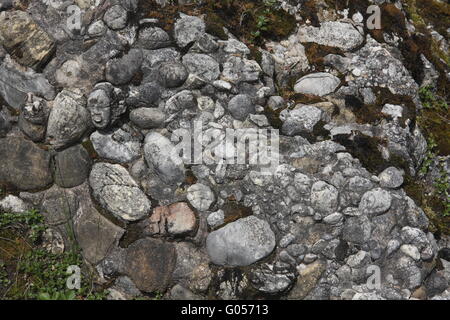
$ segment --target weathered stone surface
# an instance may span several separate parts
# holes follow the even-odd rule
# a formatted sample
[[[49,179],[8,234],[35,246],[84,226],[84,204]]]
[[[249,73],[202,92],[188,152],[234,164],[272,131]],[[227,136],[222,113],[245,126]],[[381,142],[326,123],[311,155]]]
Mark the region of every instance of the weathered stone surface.
[[[126,251],[126,261],[125,272],[133,281],[137,288],[145,292],[164,292],[170,282],[176,263],[176,251],[173,244],[159,240],[146,238],[137,241],[129,246]]]
[[[209,260],[207,255],[201,250],[189,243],[185,242],[180,242],[175,245],[177,256],[176,265],[173,274],[173,280],[179,283],[194,292],[203,292],[207,290],[212,280],[213,273],[209,267]]]
[[[216,60],[209,56],[204,54],[189,53],[184,56],[182,60],[184,65],[186,66],[189,72],[197,76],[207,82],[211,82],[215,80],[219,77],[220,73],[220,69],[219,64]]]
[[[365,193],[362,198],[359,207],[360,210],[364,213],[372,216],[381,214],[386,212],[391,206],[392,201],[392,197],[389,192],[380,188],[377,188],[372,190]]]
[[[366,242],[370,239],[372,229],[371,224],[369,220],[365,215],[360,217],[352,217],[346,218],[344,225],[343,234],[343,238],[344,240],[358,244],[362,244]]]
[[[175,147],[167,138],[156,132],[151,132],[145,137],[144,152],[145,158],[148,164],[153,166],[161,179],[168,184],[176,184],[184,181],[185,177],[183,160],[175,152]]]
[[[163,48],[169,46],[171,42],[170,37],[163,29],[156,27],[147,27],[149,28],[144,28],[140,30],[138,35],[137,46],[141,48],[151,50]]]
[[[126,100],[127,104],[133,106],[137,108],[146,107],[150,107],[155,106],[160,96],[160,87],[154,83],[150,82],[151,83],[145,83],[137,87],[131,86],[128,98]]]
[[[195,214],[189,207],[186,203],[180,202],[182,203],[176,203],[169,206],[169,213],[166,218],[167,228],[168,233],[172,235],[177,236],[192,233],[195,229],[197,224],[197,220]]]
[[[194,96],[191,91],[187,90],[183,90],[173,96],[166,102],[165,109],[168,113],[176,113],[183,110],[188,109],[192,109],[196,107],[197,106],[197,102]]]
[[[286,102],[283,97],[279,96],[270,96],[267,102],[268,109],[275,111],[281,109],[284,105],[285,107]]]
[[[79,200],[77,196],[71,189],[65,190],[61,188],[56,185],[44,192],[41,205],[40,207],[40,211],[45,218],[46,225],[55,226],[63,225],[66,227],[68,223],[75,214],[79,207]]]
[[[338,199],[339,193],[335,187],[323,181],[318,182],[314,183],[311,189],[311,204],[313,208],[321,212],[328,213],[332,213],[337,209],[338,203]]]
[[[48,120],[47,137],[48,141],[57,148],[64,147],[76,142],[81,138],[89,127],[90,119],[89,113],[86,107],[86,100],[79,90],[70,91],[65,88],[56,98]]]
[[[160,48],[162,49],[148,50],[143,50],[144,58],[142,66],[142,70],[145,76],[149,75],[152,76],[151,82],[153,78],[152,72],[156,66],[164,62],[177,62],[181,59],[181,54],[173,48]]]
[[[170,299],[173,300],[183,301],[188,300],[202,300],[201,296],[194,294],[193,292],[186,288],[178,284],[174,286],[173,286],[171,290],[170,291]]]
[[[117,217],[127,221],[135,221],[144,218],[150,211],[151,207],[151,203],[144,193],[140,190],[137,184],[128,173],[126,169],[119,165],[114,165],[106,163],[96,163],[93,167],[89,179],[90,185],[92,189],[93,195],[98,202],[106,209]]]
[[[253,286],[259,291],[263,293],[273,295],[282,293],[286,291],[291,287],[295,280],[294,268],[284,263],[278,262],[272,265],[267,263],[265,264],[255,270],[253,270],[250,279]]]
[[[126,163],[135,160],[141,156],[141,150],[143,138],[141,134],[130,127],[125,125],[120,128],[107,132],[102,132],[96,131],[91,135],[90,139],[97,154],[102,158],[122,163]]]
[[[47,228],[42,235],[42,245],[44,249],[53,254],[61,254],[64,252],[66,245],[65,247],[64,239],[61,233],[57,230],[53,228]]]
[[[166,118],[166,116],[164,112],[156,108],[138,108],[130,111],[130,120],[141,129],[149,129],[158,128],[163,125]]]
[[[334,92],[340,83],[340,79],[328,73],[320,72],[318,73],[309,74],[303,77],[298,80],[294,87],[294,91],[298,93],[309,94],[320,96],[323,96]]]
[[[319,280],[326,269],[326,263],[319,260],[315,262],[306,266],[302,264],[302,267],[299,271],[299,275],[297,279],[297,282],[294,287],[289,294],[288,299],[296,300],[300,300],[305,298],[314,288]]]
[[[103,20],[106,24],[110,28],[114,30],[119,30],[125,28],[127,23],[128,14],[126,10],[120,5],[114,5],[107,10],[104,15]]]
[[[394,167],[390,167],[386,169],[379,175],[380,183],[381,187],[394,189],[400,187],[403,183],[404,182],[403,173],[399,170]]]
[[[186,80],[188,76],[188,72],[186,68],[183,64],[179,63],[172,63],[163,63],[159,68],[160,83],[167,88],[172,88],[181,86]]]
[[[25,105],[28,95],[26,94],[31,93],[43,97],[48,100],[54,99],[56,94],[54,89],[43,75],[34,72],[30,70],[25,72],[19,70],[12,65],[11,65],[5,63],[0,66],[0,94],[6,102],[12,107],[18,110]]]
[[[31,141],[35,142],[39,142],[43,140],[44,140],[45,136],[46,128],[45,123],[43,124],[37,124],[27,120],[26,117],[25,112],[25,108],[22,113],[19,116],[19,120],[18,124],[20,129]]]
[[[0,45],[3,45],[10,55],[20,63],[29,67],[36,68],[46,62],[54,50],[54,42],[50,35],[49,35],[36,24],[28,13],[23,11],[8,11],[0,13]]]
[[[13,0],[4,0],[0,5],[0,10],[6,10],[12,8],[13,4]]]
[[[174,26],[174,36],[177,43],[179,47],[184,48],[189,44],[199,39],[205,32],[205,25],[202,19],[198,18],[199,17],[190,16],[182,14],[180,19],[177,20]]]
[[[43,188],[51,184],[53,180],[50,164],[50,153],[39,148],[31,142],[21,138],[13,137],[8,137],[0,140],[0,152],[2,159],[0,162],[0,182],[8,184],[20,190],[26,191]]]
[[[237,95],[231,99],[228,105],[228,110],[235,119],[241,120],[245,120],[248,115],[255,112],[255,107],[251,99],[251,97],[245,94],[239,94],[241,95]]]
[[[143,61],[143,55],[142,50],[138,49],[131,49],[128,53],[121,57],[117,59],[109,60],[106,65],[105,76],[107,81],[117,86],[127,84],[140,69],[140,67]]]
[[[225,218],[223,210],[218,210],[218,211],[210,213],[207,218],[207,221],[210,228],[214,228],[218,227],[223,224],[224,224],[225,220],[223,219]]]
[[[112,246],[118,245],[118,242],[125,232],[125,230],[115,225],[99,213],[92,204],[90,206],[82,205],[77,212],[74,221],[74,229],[76,237],[82,251],[83,257],[87,259],[90,263],[95,264],[99,263],[108,253]]]
[[[282,132],[287,135],[296,135],[300,133],[309,133],[313,131],[315,125],[321,120],[322,114],[321,110],[313,106],[303,105],[305,106],[300,106],[286,113],[282,128]]]
[[[219,265],[234,266],[247,266],[265,257],[271,253],[275,246],[275,236],[269,225],[266,221],[265,221],[252,216],[240,219],[225,226],[209,234],[206,243],[207,250],[212,262]]]
[[[361,88],[368,88],[373,87],[377,84],[382,84],[388,88],[393,94],[406,95],[413,97],[417,94],[418,86],[408,70],[396,56],[385,47],[372,38],[370,35],[367,35],[366,43],[361,49],[357,51],[351,57],[352,64],[351,67],[354,71],[356,69],[360,75],[347,84]]]
[[[204,211],[208,210],[215,199],[214,193],[212,191],[208,186],[198,183],[197,184],[190,186],[187,191],[187,198],[193,207],[200,211]]]
[[[322,22],[320,27],[302,26],[299,30],[297,35],[301,42],[313,42],[319,44],[339,48],[345,50],[351,50],[357,47],[363,43],[364,38],[351,24],[333,21]]]
[[[197,226],[197,218],[195,214],[184,201],[183,202],[175,203],[168,206],[161,206],[154,209],[150,218],[144,222],[144,233],[150,235],[162,235],[181,236],[192,235]]]
[[[232,83],[249,82],[253,82],[258,80],[262,72],[262,69],[256,61],[238,57],[234,56],[230,56],[227,60],[223,65],[222,80],[224,80]]]
[[[109,293],[107,299],[110,300],[132,300],[142,296],[142,294],[129,277],[125,276],[119,276],[115,281],[113,286],[107,289]]]
[[[55,183],[64,188],[69,188],[77,186],[83,183],[87,179],[92,165],[92,161],[89,156],[88,152],[81,145],[77,145],[57,153],[55,156]]]
[[[11,118],[10,113],[6,110],[8,109],[4,108],[0,109],[0,138],[1,138],[5,137],[7,133],[11,130],[12,125],[11,124]]]

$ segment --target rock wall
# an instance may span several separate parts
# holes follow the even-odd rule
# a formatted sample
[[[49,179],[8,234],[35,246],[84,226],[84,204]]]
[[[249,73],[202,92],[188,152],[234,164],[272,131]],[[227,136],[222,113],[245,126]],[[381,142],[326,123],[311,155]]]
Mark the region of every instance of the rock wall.
[[[254,35],[259,45],[247,38],[239,38],[220,25],[222,38],[210,32],[208,0],[186,7],[166,1],[115,0],[111,1],[52,1],[10,2],[0,5],[0,187],[0,212],[38,209],[54,231],[70,246],[66,225],[71,225],[86,264],[95,270],[97,284],[111,283],[110,299],[132,299],[145,294],[163,293],[167,299],[245,298],[322,299],[445,299],[450,297],[447,239],[433,232],[425,207],[410,196],[405,187],[419,172],[427,155],[427,141],[414,115],[423,108],[418,89],[436,80],[438,72],[428,58],[422,82],[415,78],[398,48],[400,34],[383,42],[364,26],[365,12],[339,11],[322,1],[313,16],[309,1],[281,1],[269,4],[267,10],[281,10],[297,20],[294,32],[283,39],[264,39]],[[201,120],[203,132],[220,144],[225,142],[227,130],[280,130],[278,160],[270,175],[263,174],[255,163],[229,164],[229,154],[218,149],[204,155],[204,162],[185,162],[187,155],[174,152],[176,133],[189,132]],[[157,11],[146,12],[144,8],[161,6],[173,13],[174,21],[151,18]],[[440,39],[440,46],[447,47],[448,32]],[[448,156],[443,159],[448,175]]]

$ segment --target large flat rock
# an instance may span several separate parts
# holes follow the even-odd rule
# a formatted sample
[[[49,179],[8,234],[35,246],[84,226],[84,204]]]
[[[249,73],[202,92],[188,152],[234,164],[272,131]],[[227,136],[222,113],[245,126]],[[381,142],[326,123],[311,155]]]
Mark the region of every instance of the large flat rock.
[[[25,191],[43,188],[51,184],[53,180],[50,163],[50,154],[46,151],[39,148],[30,141],[17,137],[9,137],[0,140],[0,183],[4,183],[20,190]]]

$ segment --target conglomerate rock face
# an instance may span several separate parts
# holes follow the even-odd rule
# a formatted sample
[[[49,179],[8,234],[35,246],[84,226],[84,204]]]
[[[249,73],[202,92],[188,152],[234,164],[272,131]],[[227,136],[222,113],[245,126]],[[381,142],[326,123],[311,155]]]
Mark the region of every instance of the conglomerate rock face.
[[[135,0],[69,1],[31,1],[26,9],[13,3],[0,8],[0,186],[15,194],[0,196],[0,210],[21,212],[36,207],[65,242],[71,241],[63,225],[72,224],[86,264],[92,265],[99,283],[113,283],[110,297],[136,297],[144,294],[165,293],[166,299],[196,298],[244,299],[249,292],[265,298],[302,299],[384,299],[449,298],[450,266],[446,238],[437,239],[425,210],[403,188],[407,179],[414,179],[427,157],[427,142],[415,119],[415,112],[422,108],[418,95],[421,84],[407,68],[394,40],[379,43],[361,23],[363,11],[349,19],[346,12],[320,13],[316,22],[302,20],[302,1],[279,1],[278,5],[297,17],[297,30],[286,39],[266,41],[260,49],[224,30],[226,39],[210,33],[204,16],[179,11],[172,26],[154,19],[143,19],[142,5]],[[271,141],[270,169],[261,160],[261,143]],[[378,120],[363,122],[368,105],[378,107]],[[404,104],[379,98],[380,90],[409,100]],[[331,50],[319,60],[309,54],[311,45]],[[78,9],[68,21],[65,9],[72,4]],[[243,136],[249,141],[246,149],[234,143]],[[370,168],[363,165],[376,156],[378,163]],[[166,1],[156,1],[162,5],[173,5]],[[231,161],[243,154],[243,161]]]

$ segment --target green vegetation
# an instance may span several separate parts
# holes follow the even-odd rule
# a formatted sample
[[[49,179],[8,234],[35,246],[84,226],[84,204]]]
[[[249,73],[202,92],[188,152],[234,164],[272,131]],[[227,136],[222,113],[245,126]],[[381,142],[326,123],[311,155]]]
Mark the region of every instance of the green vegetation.
[[[428,86],[420,88],[419,92],[419,96],[421,100],[424,107],[428,109],[431,109],[437,111],[442,111],[447,112],[449,108],[448,104],[445,100],[441,98],[436,96],[433,91],[433,86]]]
[[[436,93],[437,89],[431,86],[420,88],[419,93],[423,108],[417,118],[417,121],[420,127],[429,138],[434,140],[437,155],[442,155],[444,156],[450,154],[450,137],[448,133],[450,132],[450,117],[448,103]]]
[[[206,31],[222,40],[229,39],[222,28],[225,27],[252,49],[252,46],[261,44],[264,39],[280,40],[286,38],[293,33],[296,27],[296,21],[295,17],[289,14],[277,6],[277,1],[273,0],[251,0],[247,1],[233,0],[225,0],[219,1],[211,0],[207,0],[194,5],[174,5],[161,8],[155,1],[142,1],[139,5],[139,10],[142,14],[142,17],[157,18],[160,22],[160,27],[164,28],[166,31],[170,31],[175,21],[179,16],[180,11],[194,16],[204,15],[206,26]]]
[[[435,187],[438,195],[443,199],[444,210],[442,214],[443,216],[448,217],[450,216],[450,196],[449,192],[450,188],[450,180],[448,176],[446,171],[442,168],[440,175],[440,177],[436,179],[435,183]]]
[[[447,102],[436,93],[437,89],[431,86],[427,86],[419,89],[419,95],[423,108],[417,117],[417,122],[420,127],[428,138],[428,149],[421,167],[419,173],[422,177],[428,174],[432,166],[438,159],[438,155],[448,155],[450,150],[450,136],[449,138],[450,127],[449,110]],[[405,190],[411,198],[415,200],[418,205],[422,207],[424,211],[430,219],[433,225],[433,231],[446,234],[450,234],[450,199],[449,195],[450,185],[449,179],[447,174],[443,167],[442,168],[439,176],[431,186],[424,181],[422,181],[408,177],[405,183]],[[440,163],[441,167],[444,164]]]
[[[23,213],[0,213],[0,299],[51,300],[92,299],[104,299],[106,295],[105,291],[96,292],[90,275],[86,272],[82,273],[80,290],[69,290],[66,283],[68,278],[71,274],[67,273],[68,267],[73,265],[83,267],[82,258],[76,245],[69,251],[61,253],[53,253],[46,250],[42,245],[42,235],[46,228],[43,216],[35,210]]]
[[[0,229],[9,228],[22,228],[28,226],[30,230],[29,238],[34,242],[38,240],[38,238],[45,229],[43,216],[35,210],[33,210],[23,213],[2,213],[0,216]]]
[[[428,149],[423,162],[422,166],[419,171],[420,174],[423,175],[427,174],[436,157],[435,149],[437,145],[435,141],[431,136],[428,140]]]

